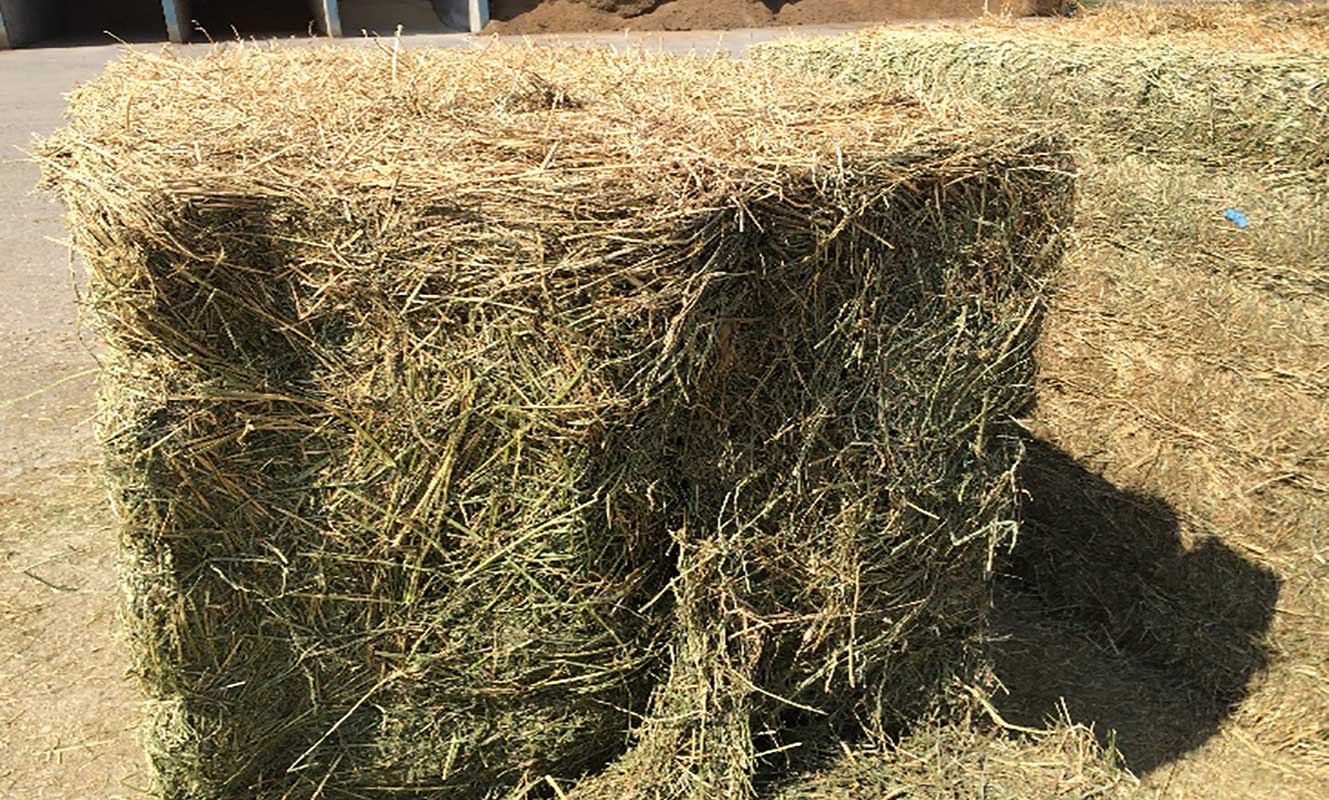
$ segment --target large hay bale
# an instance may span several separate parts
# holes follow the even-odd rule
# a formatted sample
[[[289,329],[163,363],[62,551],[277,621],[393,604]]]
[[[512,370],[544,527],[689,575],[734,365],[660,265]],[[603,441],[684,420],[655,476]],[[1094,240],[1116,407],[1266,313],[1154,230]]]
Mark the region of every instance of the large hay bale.
[[[1059,258],[1058,228],[1071,207],[1069,159],[1056,140],[967,109],[948,114],[899,97],[848,93],[746,64],[494,47],[483,52],[229,51],[198,60],[133,54],[72,95],[68,127],[40,146],[45,179],[67,202],[74,243],[90,267],[89,303],[108,344],[100,420],[121,535],[127,614],[136,666],[155,708],[148,740],[162,795],[174,798],[482,797],[531,785],[562,787],[628,753],[584,794],[742,797],[777,753],[851,729],[899,725],[936,702],[938,686],[973,673],[994,549],[1011,537],[1018,442],[1005,425],[1029,401],[1042,274]]]
[[[1213,0],[1198,3],[1160,2],[1156,0],[1121,0],[1080,9],[1054,24],[1024,29],[1025,34],[1065,40],[1072,39],[1099,43],[1148,39],[1160,43],[1181,43],[1245,51],[1325,50],[1329,45],[1329,5],[1322,0],[1287,2],[1280,0]],[[992,16],[984,19],[984,24],[995,27],[1015,27],[1019,21]]]
[[[808,40],[783,40],[755,46],[754,59],[873,86],[888,85],[979,100],[1021,116],[1044,121],[1070,121],[1076,136],[1104,154],[1132,153],[1175,163],[1196,163],[1231,169],[1258,169],[1322,183],[1329,174],[1329,55],[1314,52],[1258,53],[1191,45],[1187,41],[1122,39],[1106,44],[1063,33],[1074,27],[1053,27],[1047,30],[977,27],[965,30],[885,29],[855,36]]]

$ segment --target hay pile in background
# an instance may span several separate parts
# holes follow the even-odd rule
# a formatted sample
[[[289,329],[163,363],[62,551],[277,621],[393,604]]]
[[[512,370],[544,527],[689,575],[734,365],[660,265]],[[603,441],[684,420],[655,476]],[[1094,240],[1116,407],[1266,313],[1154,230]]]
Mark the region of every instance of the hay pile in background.
[[[1143,795],[1204,796],[1258,783],[1286,797],[1320,797],[1329,783],[1329,637],[1329,570],[1323,536],[1329,522],[1329,244],[1325,193],[1329,57],[1309,49],[1324,31],[1324,7],[1270,3],[1210,8],[1126,7],[1037,27],[986,22],[965,32],[882,31],[842,39],[762,45],[755,57],[859,83],[924,88],[945,99],[976,99],[1034,119],[1066,122],[1080,167],[1076,239],[1057,285],[1039,349],[1038,411],[1028,424],[1036,440],[1021,476],[1030,498],[1021,540],[997,593],[996,675],[1012,689],[1010,699],[996,701],[1008,719],[1033,726],[1064,697],[1074,718],[1116,738],[1128,766],[1145,776]],[[1280,19],[1299,36],[1295,42],[1256,32],[1277,29]],[[1228,210],[1243,212],[1246,228],[1225,217]],[[1174,20],[1156,31],[1146,21]]]
[[[1256,53],[1195,46],[1162,37],[1156,40],[1102,43],[1090,38],[1056,36],[1059,25],[1049,31],[994,27],[969,30],[885,29],[847,38],[779,41],[754,47],[753,58],[873,86],[883,82],[909,90],[973,96],[1031,119],[1073,122],[1075,136],[1109,160],[1129,153],[1168,163],[1259,171],[1286,181],[1323,182],[1329,174],[1329,54],[1310,52]]]
[[[345,798],[569,792],[585,797],[748,797],[755,781],[856,732],[883,732],[936,708],[943,687],[976,674],[995,551],[1011,541],[1019,441],[1007,427],[1030,400],[1042,276],[1060,255],[1058,229],[1071,211],[1070,160],[1056,141],[965,108],[952,114],[891,95],[853,93],[746,64],[495,47],[483,52],[227,52],[199,60],[132,54],[73,95],[68,127],[40,146],[45,180],[68,204],[75,246],[91,267],[89,304],[112,353],[102,382],[101,426],[118,513],[132,650],[155,709],[148,743],[163,796],[175,798]],[[572,785],[625,753],[604,775]]]
[[[1031,26],[1007,16],[991,15],[980,19],[982,27],[1019,29],[1028,35],[1063,41],[1074,40],[1103,44],[1121,41],[1136,44],[1146,41],[1162,44],[1189,44],[1215,48],[1230,47],[1244,51],[1324,50],[1329,47],[1329,3],[1319,0],[1245,0],[1241,2],[1163,2],[1118,2],[1079,4],[1069,19]]]

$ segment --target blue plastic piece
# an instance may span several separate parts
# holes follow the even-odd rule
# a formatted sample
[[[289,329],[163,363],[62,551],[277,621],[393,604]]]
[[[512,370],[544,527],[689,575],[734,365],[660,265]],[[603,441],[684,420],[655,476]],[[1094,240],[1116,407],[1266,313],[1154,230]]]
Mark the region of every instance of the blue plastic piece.
[[[1224,215],[1226,219],[1236,224],[1237,228],[1245,229],[1250,223],[1245,215],[1241,210],[1234,208],[1228,208]]]

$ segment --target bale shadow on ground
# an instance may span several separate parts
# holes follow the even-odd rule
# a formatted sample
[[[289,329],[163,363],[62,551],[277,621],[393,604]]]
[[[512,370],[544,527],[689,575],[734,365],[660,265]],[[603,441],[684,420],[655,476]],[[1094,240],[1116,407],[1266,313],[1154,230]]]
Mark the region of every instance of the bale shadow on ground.
[[[995,591],[994,656],[997,674],[1009,691],[997,703],[1007,721],[1037,727],[1064,707],[1075,721],[1092,726],[1104,744],[1115,744],[1132,770],[1141,776],[1203,745],[1246,696],[1249,681],[1269,662],[1266,638],[1281,584],[1277,576],[1211,537],[1185,545],[1176,512],[1160,499],[1123,490],[1089,470],[1052,444],[1030,441],[1021,481],[1027,494],[1022,538],[1004,569]]]

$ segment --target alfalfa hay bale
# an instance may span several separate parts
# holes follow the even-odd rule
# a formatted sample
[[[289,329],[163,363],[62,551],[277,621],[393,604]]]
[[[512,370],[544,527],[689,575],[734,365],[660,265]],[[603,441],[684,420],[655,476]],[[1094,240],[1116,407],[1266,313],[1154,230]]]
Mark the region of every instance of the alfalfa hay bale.
[[[39,148],[46,180],[67,202],[74,243],[90,267],[89,305],[109,347],[99,418],[121,530],[128,624],[138,671],[156,709],[148,740],[161,794],[174,798],[480,797],[567,788],[625,753],[620,767],[582,791],[741,798],[769,752],[855,728],[896,725],[935,702],[936,688],[974,668],[993,550],[1010,539],[1017,443],[1005,424],[1029,400],[1042,275],[1056,261],[1071,188],[1068,158],[1056,140],[981,114],[929,110],[910,100],[841,91],[746,64],[494,47],[481,52],[229,51],[198,60],[132,54],[72,96],[68,126]]]
[[[1075,21],[1045,28],[976,28],[961,30],[884,29],[855,36],[765,43],[753,49],[753,58],[852,82],[972,98],[1027,118],[1071,122],[1074,136],[1106,157],[1127,152],[1174,163],[1197,163],[1230,170],[1257,170],[1303,182],[1322,182],[1329,173],[1329,56],[1321,52],[1259,53],[1168,39],[1119,39],[1104,44],[1075,35]]]

